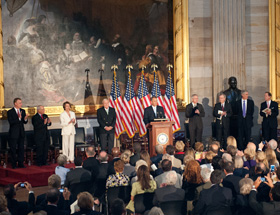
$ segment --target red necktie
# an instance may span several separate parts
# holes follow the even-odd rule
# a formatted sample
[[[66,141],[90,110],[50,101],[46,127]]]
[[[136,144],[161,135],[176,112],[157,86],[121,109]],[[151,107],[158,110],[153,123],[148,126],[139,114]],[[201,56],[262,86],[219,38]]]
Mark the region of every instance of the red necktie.
[[[17,112],[18,118],[20,118],[20,113],[18,109]]]
[[[41,117],[44,121],[43,115],[41,115]]]

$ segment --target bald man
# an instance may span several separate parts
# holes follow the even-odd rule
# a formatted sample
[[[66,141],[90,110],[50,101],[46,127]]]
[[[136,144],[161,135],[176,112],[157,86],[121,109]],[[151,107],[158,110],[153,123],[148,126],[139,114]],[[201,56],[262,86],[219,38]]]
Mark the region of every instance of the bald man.
[[[102,151],[106,151],[106,147],[108,147],[108,153],[111,154],[112,149],[114,146],[114,136],[115,130],[116,116],[115,109],[111,107],[109,107],[109,101],[108,99],[104,99],[102,102],[103,106],[97,110],[97,119],[100,126],[100,135],[101,149]]]

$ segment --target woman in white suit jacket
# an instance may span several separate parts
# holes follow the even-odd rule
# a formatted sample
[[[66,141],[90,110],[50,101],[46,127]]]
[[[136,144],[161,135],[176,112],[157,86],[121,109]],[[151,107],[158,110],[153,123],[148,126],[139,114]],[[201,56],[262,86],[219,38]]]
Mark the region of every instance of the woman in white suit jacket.
[[[75,113],[71,111],[70,112],[71,104],[67,101],[63,103],[64,113],[63,111],[60,115],[60,121],[62,128],[62,133],[61,131],[62,139],[62,146],[63,154],[67,156],[68,161],[73,162],[74,160],[74,141],[76,132],[75,129],[76,120]]]

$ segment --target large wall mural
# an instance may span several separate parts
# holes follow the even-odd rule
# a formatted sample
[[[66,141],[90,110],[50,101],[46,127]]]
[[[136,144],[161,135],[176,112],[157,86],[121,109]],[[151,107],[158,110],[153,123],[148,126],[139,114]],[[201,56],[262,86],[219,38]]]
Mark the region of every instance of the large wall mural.
[[[147,66],[146,73],[146,79],[150,88],[154,80],[150,66],[153,62],[159,65],[159,72],[158,72],[161,88],[165,90],[165,80],[167,76],[166,65],[173,61],[173,45],[172,2],[147,0],[143,1],[113,1],[89,0],[85,1],[67,0],[28,0],[19,10],[11,15],[7,8],[7,2],[2,0],[4,74],[5,94],[5,106],[10,108],[14,97],[22,97],[25,106],[35,106],[39,104],[47,106],[56,106],[67,100],[75,104],[96,104],[100,103],[99,97],[109,94],[112,81],[111,65],[116,64],[119,68],[117,73],[122,93],[124,93],[127,77],[126,64],[132,64],[134,68],[133,77],[136,91],[138,87],[139,70],[143,65]],[[90,70],[85,72],[86,68]]]

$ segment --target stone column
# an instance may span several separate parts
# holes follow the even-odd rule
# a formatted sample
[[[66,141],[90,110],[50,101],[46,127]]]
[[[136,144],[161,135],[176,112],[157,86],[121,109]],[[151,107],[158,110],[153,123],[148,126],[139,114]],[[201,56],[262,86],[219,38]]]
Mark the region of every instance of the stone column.
[[[173,24],[174,46],[174,84],[176,96],[179,101],[179,106],[184,105],[189,102],[190,87],[189,82],[189,39],[188,16],[188,0],[173,0]]]
[[[213,0],[213,17],[212,21],[213,25],[213,99],[214,99],[213,103],[216,103],[217,98],[217,94],[223,91],[228,88],[228,78],[232,76],[236,76],[238,83],[238,89],[245,89],[246,78],[245,69],[245,50],[246,46],[245,35],[245,0]]]

